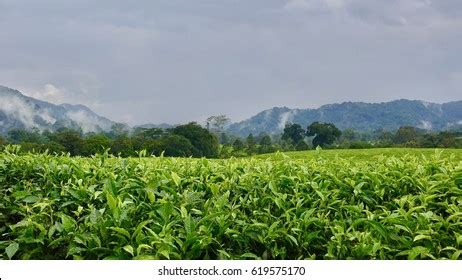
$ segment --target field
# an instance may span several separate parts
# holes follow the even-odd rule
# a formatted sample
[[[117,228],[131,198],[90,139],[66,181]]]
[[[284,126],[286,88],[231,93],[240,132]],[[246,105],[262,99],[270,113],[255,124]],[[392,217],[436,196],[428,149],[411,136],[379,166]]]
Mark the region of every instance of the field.
[[[0,157],[0,259],[462,259],[462,150],[431,150],[387,149],[365,150],[328,150],[265,155],[249,158],[219,160],[168,158],[135,158],[125,159],[99,155],[90,158],[44,155],[20,155],[8,148]]]
[[[325,159],[334,160],[339,158],[357,161],[374,161],[379,159],[383,156],[388,157],[394,157],[413,156],[419,158],[427,158],[434,157],[436,153],[439,158],[446,158],[455,161],[462,161],[462,149],[442,149],[420,148],[375,148],[373,149],[346,149],[314,151],[286,152],[285,155],[292,159],[312,159],[320,155]],[[265,158],[272,157],[273,154],[256,155],[257,158]]]

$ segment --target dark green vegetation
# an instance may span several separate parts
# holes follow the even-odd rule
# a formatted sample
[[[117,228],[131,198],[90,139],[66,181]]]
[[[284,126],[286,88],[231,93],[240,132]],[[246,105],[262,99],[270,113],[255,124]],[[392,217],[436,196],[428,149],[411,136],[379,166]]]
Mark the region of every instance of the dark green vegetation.
[[[281,132],[284,122],[298,123],[305,125],[315,122],[328,123],[334,123],[340,130],[351,129],[362,132],[381,130],[395,131],[402,126],[411,126],[425,128],[430,128],[437,131],[448,130],[462,130],[462,101],[451,102],[442,104],[430,103],[421,101],[400,99],[395,101],[379,103],[350,102],[346,102],[339,104],[330,104],[322,106],[317,109],[292,109],[285,107],[277,107],[263,111],[248,119],[240,122],[231,124],[228,131],[243,137],[251,133],[255,135],[262,133],[277,133]]]
[[[382,130],[371,133],[360,133],[350,129],[340,131],[333,123],[321,123],[315,122],[305,127],[295,123],[287,123],[281,135],[250,134],[245,138],[240,138],[234,135],[227,134],[223,129],[223,124],[227,119],[223,116],[214,116],[210,121],[208,130],[194,122],[166,129],[156,128],[144,128],[140,127],[132,129],[122,124],[114,124],[109,132],[87,133],[77,130],[62,128],[55,131],[24,130],[16,129],[10,130],[5,137],[0,135],[0,149],[7,144],[20,144],[22,152],[30,152],[69,153],[74,156],[89,156],[109,150],[112,155],[124,157],[138,156],[139,152],[145,150],[147,155],[161,156],[162,152],[165,156],[180,157],[196,157],[219,158],[242,157],[279,151],[300,151],[313,149],[319,146],[329,149],[356,149],[389,147],[458,148],[462,147],[462,132],[431,132],[408,126],[400,127],[397,131],[391,132]]]
[[[254,158],[221,160],[158,158],[115,158],[105,154],[88,158],[30,154],[18,155],[14,147],[9,147],[0,157],[0,258],[10,259],[289,259],[462,259],[462,173],[461,150],[425,152],[424,158],[416,149],[406,156],[407,150],[381,150],[382,157],[374,150],[368,150],[376,160],[369,160],[366,153],[351,159],[358,151],[323,150],[285,155],[277,153],[264,159]]]
[[[125,125],[119,124],[114,125],[109,133],[90,133],[84,134],[78,130],[63,128],[53,132],[48,131],[40,132],[36,130],[31,131],[14,129],[9,131],[6,140],[0,136],[0,148],[6,144],[20,144],[22,152],[36,152],[41,153],[47,151],[50,153],[68,153],[73,156],[89,156],[109,150],[114,155],[119,155],[123,157],[137,156],[139,152],[145,150],[148,155],[161,155],[179,157],[198,157],[217,158],[219,155],[219,144],[217,136],[195,123],[190,123],[183,125],[179,125],[171,129],[149,128],[151,129],[139,128],[131,132]]]

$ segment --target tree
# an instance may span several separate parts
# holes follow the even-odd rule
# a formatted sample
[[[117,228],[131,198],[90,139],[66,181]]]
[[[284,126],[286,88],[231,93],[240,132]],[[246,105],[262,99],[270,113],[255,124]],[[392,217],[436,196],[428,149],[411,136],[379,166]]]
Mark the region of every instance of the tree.
[[[0,135],[0,147],[1,147],[7,144],[6,140]]]
[[[229,123],[230,119],[224,115],[219,115],[217,116],[212,116],[208,118],[207,119],[207,124],[210,125],[218,131],[220,132],[223,131],[224,127]]]
[[[456,135],[453,133],[445,131],[443,131],[438,134],[439,143],[438,144],[439,147],[446,147],[444,148],[452,147],[456,147],[457,145]]]
[[[71,129],[61,129],[61,130],[54,134],[54,140],[65,148],[67,152],[68,152],[73,156],[82,154],[83,148],[83,143],[84,143],[80,133],[78,131]]]
[[[161,148],[166,156],[179,157],[188,157],[198,153],[195,148],[188,139],[180,135],[167,135],[161,139]]]
[[[145,149],[149,151],[151,149],[154,147],[159,145],[159,139],[167,133],[162,129],[160,128],[136,128],[133,133],[132,140],[134,150],[138,150],[137,151]]]
[[[116,123],[111,126],[111,130],[109,133],[109,134],[111,138],[115,138],[118,136],[124,135],[128,135],[130,131],[130,129],[128,125],[123,123]]]
[[[341,136],[341,132],[334,124],[330,123],[324,123],[314,122],[308,126],[306,132],[307,137],[314,136],[313,141],[313,146],[315,147],[319,146],[324,147],[333,143],[337,139]]]
[[[303,141],[299,141],[295,147],[296,150],[299,151],[308,150],[309,148],[308,144],[305,141],[301,140]]]
[[[19,129],[13,129],[8,132],[8,138],[11,143],[17,144],[25,142],[34,143],[43,143],[44,141],[43,137],[37,129],[32,129],[34,130],[30,131]]]
[[[239,139],[236,139],[233,144],[233,149],[237,151],[243,150],[245,147],[244,143]]]
[[[289,124],[289,123],[285,125],[285,126],[281,139],[286,141],[290,141],[295,145],[299,143],[299,142],[303,140],[305,131],[303,129],[299,124]]]
[[[390,146],[393,144],[393,140],[394,136],[393,133],[392,133],[388,131],[381,131],[378,137],[379,142],[381,146]]]
[[[351,128],[346,128],[342,133],[342,138],[351,142],[352,141],[356,140],[357,136],[355,130]]]
[[[416,128],[412,126],[403,126],[399,128],[394,137],[393,142],[397,144],[404,144],[412,141],[416,141],[418,136],[418,133]]]
[[[120,135],[114,139],[111,144],[111,153],[115,155],[119,155],[123,157],[126,157],[131,156],[135,154],[133,147],[132,140],[126,135]]]
[[[272,143],[271,138],[269,135],[263,135],[260,140],[259,145],[259,153],[268,153],[273,151],[272,147]]]
[[[58,154],[62,153],[66,151],[65,147],[58,143],[54,141],[49,141],[44,144],[42,144],[42,146],[43,152],[47,150],[48,152],[52,154],[54,153]]]
[[[90,156],[88,155],[93,155],[99,153],[103,153],[106,149],[110,147],[110,139],[106,136],[103,134],[94,134],[89,136],[84,140],[83,149],[83,155]]]
[[[171,130],[172,134],[180,135],[184,137],[189,140],[195,149],[193,156],[196,157],[203,157],[214,158],[218,157],[219,148],[219,144],[216,136],[212,134],[206,129],[202,128],[199,124],[192,122],[184,125],[180,125],[176,127]]]
[[[249,153],[252,154],[254,152],[255,148],[255,141],[254,137],[252,133],[250,133],[246,139],[246,142]]]
[[[261,139],[259,143],[262,146],[271,146],[272,142],[271,141],[271,137],[268,135],[264,135]]]
[[[224,145],[228,145],[229,143],[229,139],[227,134],[223,132],[220,135],[220,143]]]

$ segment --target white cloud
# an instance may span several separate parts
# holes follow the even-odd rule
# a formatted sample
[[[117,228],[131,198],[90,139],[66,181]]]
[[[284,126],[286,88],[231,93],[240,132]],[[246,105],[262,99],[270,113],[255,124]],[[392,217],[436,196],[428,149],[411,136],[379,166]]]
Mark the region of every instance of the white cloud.
[[[345,0],[290,0],[285,4],[284,8],[288,10],[306,10],[315,12],[318,11],[324,11],[329,10],[340,9],[344,8],[346,4]]]
[[[1,1],[0,36],[3,40],[0,55],[0,84],[19,89],[28,94],[54,102],[83,103],[108,118],[133,124],[167,122],[176,123],[202,119],[219,111],[236,121],[273,106],[308,107],[343,101],[384,101],[398,98],[421,99],[438,102],[460,99],[461,82],[457,74],[451,80],[449,74],[460,70],[462,42],[462,0],[319,0],[147,1],[134,5],[126,1],[58,1],[54,0],[32,1]]]
[[[33,128],[35,127],[40,129],[42,127],[36,121],[37,119],[41,119],[46,122],[52,124],[56,121],[50,114],[48,111],[41,109],[37,111],[28,103],[18,97],[14,96],[4,96],[0,98],[0,110],[5,114],[13,119],[17,119],[27,128]]]
[[[65,90],[57,88],[57,87],[52,84],[46,84],[43,89],[36,91],[34,91],[28,92],[28,95],[33,98],[50,102],[56,104],[58,104],[66,102],[66,95]]]
[[[298,111],[297,109],[293,109],[293,110],[286,112],[282,114],[280,120],[278,124],[278,128],[280,129],[283,129],[287,123],[288,123],[292,121],[294,116]]]
[[[428,121],[422,120],[421,119],[421,124],[417,127],[427,130],[431,130],[432,128],[432,123]]]

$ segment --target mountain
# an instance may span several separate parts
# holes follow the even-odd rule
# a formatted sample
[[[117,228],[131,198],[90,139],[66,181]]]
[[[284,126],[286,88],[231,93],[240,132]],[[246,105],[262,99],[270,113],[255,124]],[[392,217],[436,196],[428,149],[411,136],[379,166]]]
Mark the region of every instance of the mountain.
[[[149,123],[149,124],[138,125],[134,127],[135,129],[138,128],[150,129],[155,128],[165,129],[169,129],[174,127],[175,126],[167,123],[153,124]]]
[[[5,134],[11,129],[29,129],[36,128],[40,130],[55,130],[62,127],[76,128],[80,128],[85,132],[108,131],[115,122],[94,113],[91,109],[83,105],[77,105],[65,104],[57,105],[26,96],[16,90],[0,86],[0,134]]]
[[[380,129],[389,130],[395,130],[404,125],[409,125],[428,130],[462,129],[462,101],[451,102],[442,104],[431,103],[422,101],[401,99],[389,102],[378,103],[346,102],[339,104],[333,104],[321,106],[317,109],[292,109],[285,107],[277,107],[261,112],[254,116],[246,120],[231,124],[228,128],[228,132],[233,133],[237,135],[246,136],[250,133],[257,135],[262,132],[270,134],[281,133],[286,123],[297,123],[305,127],[314,121],[334,123],[338,128],[342,129],[351,128],[358,131],[372,131]]]
[[[292,109],[285,107],[277,107],[261,112],[246,120],[232,124],[226,128],[228,132],[245,137],[250,133],[257,135],[261,133],[275,134],[281,133],[286,123],[298,123],[304,127],[315,121],[334,123],[340,129],[352,128],[358,131],[372,131],[382,129],[391,131],[405,125],[409,125],[424,129],[437,131],[450,129],[462,130],[462,101],[451,102],[442,104],[432,103],[421,101],[401,99],[389,102],[377,103],[349,102],[321,106],[317,109]],[[62,127],[80,128],[85,132],[109,131],[114,122],[95,113],[86,106],[66,104],[57,105],[26,96],[16,90],[0,86],[0,134],[5,134],[11,129],[29,129],[33,128],[55,130]],[[166,124],[145,124],[137,127],[148,128],[169,128],[173,126]]]

